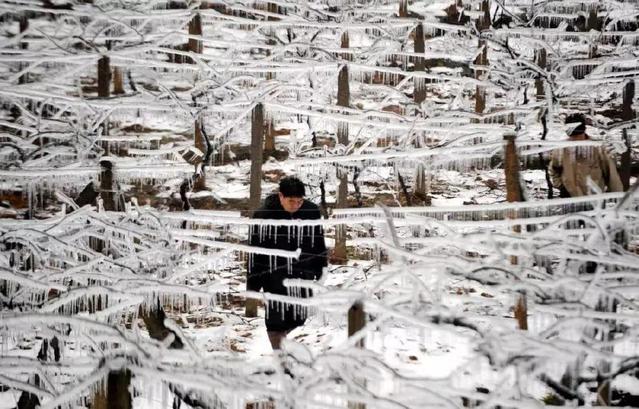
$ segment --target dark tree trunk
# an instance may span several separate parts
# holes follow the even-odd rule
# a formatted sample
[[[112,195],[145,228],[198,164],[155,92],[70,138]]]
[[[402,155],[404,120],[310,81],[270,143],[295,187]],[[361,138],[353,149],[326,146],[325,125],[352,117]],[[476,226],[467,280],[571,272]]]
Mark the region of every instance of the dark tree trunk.
[[[486,88],[481,85],[476,85],[475,100],[475,113],[481,114],[485,112],[486,106]],[[483,51],[479,54],[475,63],[477,65],[481,65],[482,66],[487,65],[487,44],[485,40],[479,40],[479,48],[483,48]],[[476,79],[481,80],[485,78],[485,75],[483,69],[478,68],[475,75]]]
[[[254,108],[252,112],[251,142],[250,153],[251,161],[250,184],[249,210],[251,213],[259,208],[261,200],[262,166],[263,161],[264,125],[264,120],[263,105],[259,102]],[[258,310],[258,301],[253,299],[246,299],[245,306],[245,317],[256,317]]]
[[[445,21],[449,24],[458,25],[463,25],[470,19],[462,14],[464,12],[460,13],[458,9],[463,8],[463,4],[462,0],[457,0],[447,8],[446,11],[447,16]]]
[[[348,335],[349,337],[353,335],[362,329],[363,329],[366,323],[366,318],[362,302],[355,302],[350,308],[348,312]],[[360,347],[364,347],[363,339],[356,344]]]
[[[358,301],[352,305],[348,312],[348,318],[347,316],[348,324],[348,335],[349,337],[355,334],[364,328],[366,324],[366,317],[363,304]],[[365,409],[366,405],[360,402],[348,402],[348,409]],[[355,344],[362,349],[364,346],[364,340],[362,339]],[[359,383],[364,382],[354,379],[355,382]]]
[[[125,93],[123,83],[123,75],[122,68],[120,67],[114,67],[113,70],[113,94],[118,95],[124,94]]]
[[[346,63],[341,69],[338,76],[338,87],[337,102],[339,106],[346,107],[350,107],[349,71]],[[332,258],[335,263],[344,263],[347,261],[346,238],[346,230],[344,225],[336,225],[335,241],[335,245]],[[338,208],[343,208],[347,207],[348,186],[348,173],[338,170],[338,175],[339,183],[337,191],[337,202],[336,204]],[[347,146],[349,142],[349,137],[348,126],[345,122],[344,124],[338,124],[337,137],[340,144]],[[341,42],[341,48],[349,48],[349,37],[347,31],[342,35]],[[346,59],[350,58],[350,55],[343,54]]]
[[[203,32],[202,29],[202,21],[200,13],[196,13],[190,21],[188,26],[189,36],[197,36],[201,37]],[[189,38],[188,43],[188,51],[199,54],[203,53],[203,43],[201,39]]]
[[[28,30],[29,26],[28,14],[25,12],[20,15],[19,22],[19,27],[20,33],[24,33]],[[25,73],[20,76],[18,80],[19,84],[23,84],[27,83],[29,79],[28,77],[28,73]],[[25,40],[20,43],[20,48],[24,50],[28,48],[28,44]],[[21,63],[20,68],[21,71],[24,67]]]
[[[399,3],[399,5],[398,16],[402,18],[408,17],[408,0],[400,0]]]
[[[521,202],[524,198],[521,185],[519,160],[515,144],[516,134],[503,135],[506,143],[505,148],[505,162],[504,167],[507,193],[506,198],[508,202]],[[524,330],[528,330],[527,313],[527,302],[525,294],[520,294],[518,299],[514,308],[514,314],[517,321],[519,329]],[[516,265],[518,261],[516,256],[511,256],[511,263]],[[513,231],[520,232],[520,226],[514,226]],[[516,218],[516,213],[510,216]]]
[[[114,186],[113,167],[113,163],[108,160],[101,160],[100,164],[102,168],[101,174],[100,187],[100,197],[102,198],[104,209],[107,211],[116,211]]]
[[[515,142],[516,136],[513,134],[503,136],[506,143],[505,148],[505,163],[504,167],[507,193],[506,198],[508,202],[522,202],[523,196],[521,189],[521,185],[519,171],[519,159],[517,154]]]
[[[424,165],[420,164],[416,169],[414,189],[414,196],[420,200],[422,200],[426,205],[430,205],[430,199],[428,195],[428,192],[426,180],[426,173]]]
[[[110,60],[108,56],[102,56],[98,61],[98,97],[110,97],[111,70],[110,65]]]
[[[124,369],[119,371],[111,371],[108,376],[106,387],[98,391],[94,396],[91,408],[94,409],[132,409],[132,401],[129,389],[131,381],[131,371]]]
[[[482,14],[477,21],[477,28],[480,34],[489,29],[490,27],[490,4],[488,0],[482,0],[481,7]],[[475,102],[475,112],[481,114],[485,112],[486,106],[486,90],[484,86],[476,85]],[[488,66],[488,44],[486,40],[480,37],[477,47],[483,50],[476,58],[475,63],[478,66]],[[480,68],[476,68],[475,79],[482,80],[486,79],[486,71]]]
[[[264,113],[262,104],[258,103],[254,108],[252,112],[251,145],[250,151],[251,161],[250,189],[249,208],[252,211],[258,208],[261,200],[261,192],[262,172],[264,133]]]

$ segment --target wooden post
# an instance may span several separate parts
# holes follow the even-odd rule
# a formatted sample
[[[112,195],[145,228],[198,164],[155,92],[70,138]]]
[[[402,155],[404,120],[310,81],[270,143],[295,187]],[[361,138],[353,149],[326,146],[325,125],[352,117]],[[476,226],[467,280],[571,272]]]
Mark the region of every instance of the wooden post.
[[[478,22],[479,26],[478,28],[480,32],[484,31],[489,30],[491,25],[490,6],[490,0],[482,0],[480,11],[482,12],[482,16],[480,18]]]
[[[400,0],[399,2],[399,6],[398,15],[400,18],[404,18],[408,17],[408,0]]]
[[[430,200],[428,196],[425,168],[423,164],[419,164],[416,170],[414,191],[413,195],[423,201],[429,205]]]
[[[262,167],[263,157],[264,121],[263,104],[259,103],[253,108],[252,119],[252,125],[251,144],[250,151],[252,160],[251,163],[250,186],[249,211],[252,212],[259,208],[261,197]],[[250,317],[256,317],[258,304],[257,300],[251,299],[247,299],[245,305],[245,316]]]
[[[364,328],[366,324],[366,318],[364,309],[363,305],[361,301],[356,301],[350,308],[348,312],[348,336],[351,337],[356,333]],[[348,402],[348,409],[365,409],[366,405],[360,402]],[[365,345],[363,338],[358,341],[356,345],[362,349]]]
[[[597,405],[604,406],[610,406],[612,397],[611,380],[609,377],[602,377],[601,374],[608,374],[611,369],[611,363],[606,358],[602,358],[598,364],[597,370],[598,372]],[[595,311],[601,312],[616,313],[618,305],[617,300],[611,298],[606,295],[601,295],[595,307]],[[613,328],[615,328],[615,319],[610,320],[601,320],[601,322],[608,325],[610,330],[597,330],[594,335],[599,341],[610,343],[615,337]],[[602,352],[613,353],[613,349],[612,344],[602,346]]]
[[[101,97],[105,97],[105,98],[110,96],[111,72],[110,64],[110,60],[108,56],[102,56],[98,61],[98,96]]]
[[[365,327],[366,321],[363,305],[360,301],[353,303],[348,312],[348,335],[349,337],[353,335]],[[357,342],[357,347],[364,348],[364,343],[363,339]]]
[[[597,389],[597,398],[596,402],[597,406],[610,406],[611,400],[611,396],[610,379],[605,380],[601,381]]]
[[[203,43],[201,38],[191,38],[191,36],[197,36],[201,37],[203,32],[202,29],[202,21],[200,13],[196,13],[190,21],[188,27],[189,36],[188,45],[188,51],[199,54],[203,53]],[[194,64],[195,61],[191,59]]]
[[[92,409],[132,409],[132,401],[129,389],[131,378],[131,373],[127,368],[119,371],[111,371],[108,375],[107,384],[102,386],[93,398]]]
[[[446,21],[448,24],[459,25],[463,25],[464,23],[462,20],[462,13],[459,12],[458,9],[463,8],[463,0],[457,0],[452,4],[446,8],[446,12],[447,16]]]
[[[508,202],[518,202],[522,200],[522,195],[519,174],[519,159],[517,154],[515,142],[516,138],[516,134],[514,132],[504,134],[505,150],[505,163],[504,167],[506,183],[507,195],[506,197]]]
[[[540,48],[535,50],[535,63],[540,69],[545,71],[547,67],[547,52],[545,48]],[[544,81],[541,75],[538,75],[535,81],[536,95],[537,100],[542,100],[545,98]]]
[[[528,330],[527,315],[527,299],[525,294],[520,294],[520,295],[514,308],[514,314],[516,321],[517,319],[519,329],[524,330]]]
[[[486,40],[481,37],[481,33],[489,29],[490,27],[490,5],[488,0],[483,0],[481,6],[482,16],[477,21],[477,26],[480,36],[478,44],[478,48],[482,50],[480,54],[475,58],[475,66],[488,66],[488,45]],[[484,113],[486,106],[486,87],[477,84],[475,95],[475,112],[479,114]],[[484,68],[476,67],[475,70],[475,79],[482,80],[486,79],[486,72]]]
[[[116,211],[115,200],[114,184],[113,171],[113,164],[109,159],[104,159],[100,161],[100,163],[102,169],[100,179],[100,196],[103,202],[103,206],[106,211]]]
[[[273,156],[275,149],[275,133],[273,120],[269,119],[266,125],[264,141],[264,151],[267,156]],[[274,14],[281,14],[277,3],[268,2],[265,7],[265,10]],[[266,41],[267,46],[274,46],[278,43],[274,40],[275,35],[274,31],[270,31],[270,37]],[[272,71],[268,71],[266,74],[266,80],[274,80],[276,77],[276,73]],[[279,21],[281,18],[274,16],[268,16],[266,21]],[[272,53],[270,49],[266,49],[266,53],[267,57],[270,57]]]
[[[19,18],[19,30],[21,34],[28,30],[29,26],[28,14],[24,11]],[[28,82],[28,73],[25,73],[20,76],[18,80],[19,84],[24,84]],[[20,48],[24,50],[28,48],[28,43],[25,41],[21,41]],[[22,64],[20,64],[20,71],[24,68]]]
[[[123,85],[123,75],[122,68],[117,66],[113,68],[113,93],[114,95],[118,95],[125,94],[124,88]]]
[[[621,164],[620,175],[624,190],[625,191],[629,190],[632,163],[631,160],[631,156],[632,138],[628,133],[627,129],[623,129],[623,138],[627,149],[621,156]],[[622,119],[624,121],[630,121],[634,120],[635,116],[632,105],[635,94],[635,84],[634,80],[630,80],[625,84],[623,92]]]
[[[423,55],[415,57],[414,72],[421,72],[425,71],[425,61],[423,56],[425,49],[425,45],[423,25],[420,21],[415,29],[414,48],[414,53]],[[414,102],[418,105],[422,103],[425,99],[426,93],[425,80],[422,78],[414,78]]]
[[[335,244],[332,258],[334,263],[345,264],[347,260],[346,239],[346,227],[343,225],[336,225]],[[350,107],[349,71],[346,63],[341,69],[338,76],[338,87],[337,102],[339,106],[346,107]],[[337,191],[337,202],[336,204],[338,208],[343,208],[347,207],[348,184],[348,174],[338,171],[338,175],[339,183]],[[349,133],[347,124],[338,124],[337,136],[339,143],[345,146],[349,144]],[[349,40],[348,31],[342,34],[341,43],[341,48],[349,48]],[[344,57],[348,58],[350,56],[345,54]]]
[[[523,200],[519,171],[519,159],[517,154],[515,142],[516,138],[516,133],[504,133],[505,149],[505,163],[504,167],[507,193],[506,198],[508,202],[519,202]],[[527,317],[527,300],[525,294],[520,294],[514,308],[514,314],[520,330],[528,330]],[[516,265],[518,261],[516,256],[511,256],[511,264]],[[520,226],[516,226],[512,229],[516,232],[521,232]],[[511,216],[516,218],[516,213]]]
[[[124,369],[109,372],[107,383],[104,387],[98,390],[93,397],[92,408],[97,409],[131,409],[132,405],[129,389],[131,381],[131,371]],[[102,169],[100,177],[100,195],[102,199],[104,210],[109,211],[116,211],[115,195],[114,190],[113,164],[109,159],[104,159],[99,162]],[[103,309],[102,297],[93,297],[88,306],[89,311],[93,313]],[[105,243],[103,239],[91,240],[91,247],[94,251],[103,252]]]
[[[252,318],[257,317],[258,313],[258,307],[259,303],[258,300],[252,299],[246,299],[245,306],[245,316],[248,318]]]
[[[262,103],[257,103],[252,112],[251,145],[250,149],[251,163],[250,187],[249,210],[253,211],[259,207],[261,199],[262,166],[263,158],[264,119],[263,107]]]

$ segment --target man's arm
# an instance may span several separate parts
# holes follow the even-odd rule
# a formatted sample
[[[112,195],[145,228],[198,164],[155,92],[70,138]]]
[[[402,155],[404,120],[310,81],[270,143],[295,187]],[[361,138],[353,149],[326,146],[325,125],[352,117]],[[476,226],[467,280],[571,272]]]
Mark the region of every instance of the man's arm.
[[[316,248],[318,256],[321,258],[321,263],[322,267],[326,267],[328,264],[328,251],[326,247],[324,235],[324,230],[322,226],[318,225],[319,226],[315,226],[315,232],[314,232],[316,239]],[[318,209],[318,219],[322,218]]]
[[[563,168],[561,161],[562,151],[551,151],[551,158],[548,167],[548,171],[553,187],[559,189],[563,186],[562,178]]]
[[[310,249],[305,249],[306,256],[305,264],[310,267],[315,271],[321,272],[322,268],[328,265],[328,252],[325,243],[323,226],[318,225],[313,227]],[[311,219],[321,219],[321,214],[318,208],[312,214]]]
[[[265,268],[264,255],[253,253],[249,255],[249,259],[247,275],[247,290],[252,291],[260,291],[264,284]],[[260,235],[260,225],[249,225],[249,241],[248,243],[250,246],[263,247]],[[259,210],[254,213],[253,218],[262,218]]]
[[[601,151],[602,159],[602,171],[604,175],[604,180],[607,186],[607,192],[623,192],[623,184],[618,173],[615,161],[602,149]]]

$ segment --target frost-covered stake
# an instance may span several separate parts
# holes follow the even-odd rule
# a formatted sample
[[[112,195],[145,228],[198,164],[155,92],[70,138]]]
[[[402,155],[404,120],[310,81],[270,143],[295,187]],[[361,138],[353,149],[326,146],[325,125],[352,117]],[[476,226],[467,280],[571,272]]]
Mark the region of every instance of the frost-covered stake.
[[[249,202],[249,210],[252,212],[259,208],[261,199],[261,189],[262,173],[263,151],[264,123],[264,115],[262,103],[258,103],[253,110],[252,116],[251,153],[250,193]],[[245,315],[248,317],[256,317],[258,304],[257,300],[247,299],[245,307]]]
[[[106,55],[102,55],[98,61],[97,71],[98,73],[98,96],[104,98],[108,98],[110,95],[111,71],[110,64],[110,58]]]
[[[478,44],[478,53],[475,62],[475,78],[478,80],[482,80],[486,79],[486,72],[487,68],[483,68],[483,66],[488,66],[488,44],[482,33],[486,31],[490,28],[490,4],[488,0],[483,0],[481,4],[481,15],[477,21],[477,29],[480,34]],[[476,85],[475,102],[475,111],[478,115],[484,113],[486,106],[486,87],[480,84]]]
[[[252,114],[251,143],[250,153],[251,159],[250,189],[249,206],[249,210],[253,211],[259,207],[261,198],[262,165],[264,128],[264,109],[262,103],[257,103],[253,109]]]
[[[348,65],[344,64],[340,70],[338,77],[338,82],[337,105],[348,108],[350,104],[349,72]],[[338,225],[335,231],[335,243],[333,255],[333,262],[338,263],[344,263],[348,260],[346,248],[346,229],[345,225]],[[338,168],[337,174],[339,181],[337,196],[337,208],[343,208],[347,207],[348,184],[348,176],[346,172]],[[339,123],[337,134],[339,144],[347,147],[349,143],[349,133],[348,124],[344,123]],[[348,32],[343,32],[341,39],[341,48],[349,48],[349,37]],[[343,54],[342,57],[345,61],[350,58],[348,54]]]
[[[506,196],[508,202],[521,202],[523,198],[520,181],[519,170],[519,159],[517,154],[515,142],[516,136],[516,132],[506,132],[504,135],[504,154],[505,160],[504,167],[507,193]],[[514,310],[514,315],[518,322],[518,325],[521,330],[527,330],[527,302],[525,294],[521,294],[516,303]],[[511,264],[516,265],[518,261],[516,256],[511,256]],[[517,225],[512,228],[517,233],[521,231],[521,227]],[[510,217],[517,218],[516,211]]]
[[[93,400],[91,407],[97,409],[128,409],[132,408],[132,400],[130,390],[132,373],[125,369],[117,372],[113,371],[108,374],[106,385],[101,383]]]
[[[29,23],[28,16],[27,12],[23,12],[19,18],[19,29],[22,36],[27,31],[29,27]],[[18,79],[19,84],[24,84],[28,82],[28,71],[19,76],[19,81]],[[20,49],[26,50],[28,46],[28,42],[24,41],[20,45]],[[20,63],[20,71],[22,71],[23,67]],[[25,67],[29,65],[25,64]]]
[[[350,337],[358,332],[363,329],[366,323],[366,320],[363,303],[360,301],[356,301],[351,307],[348,312],[348,336]],[[365,409],[366,405],[362,403],[358,402],[348,402],[348,409]],[[364,338],[362,337],[358,342],[357,340],[356,346],[363,348],[364,346]]]
[[[348,337],[352,336],[362,329],[364,328],[366,322],[363,304],[361,301],[356,301],[351,307],[348,312]],[[364,340],[363,338],[358,341],[356,345],[363,348],[364,346]]]
[[[540,68],[541,71],[546,71],[547,67],[547,52],[545,48],[542,47],[535,50],[535,54],[534,57],[536,65]],[[536,97],[537,101],[545,99],[544,81],[543,77],[540,72],[535,79]]]
[[[400,0],[399,3],[398,15],[400,18],[404,18],[408,17],[408,0]]]
[[[203,32],[202,27],[202,21],[200,13],[196,13],[190,21],[188,27],[189,32],[188,51],[199,54],[203,53],[203,45],[201,37]]]
[[[446,22],[449,24],[461,25],[465,24],[464,17],[465,17],[463,11],[464,6],[462,0],[456,0],[455,2],[446,8]]]
[[[117,66],[113,68],[113,94],[118,95],[125,94],[123,83],[123,75],[122,68]]]
[[[503,134],[504,142],[504,156],[505,160],[504,167],[507,193],[506,197],[508,202],[521,202],[523,197],[521,189],[519,174],[519,159],[517,154],[515,142],[516,138],[516,132],[507,132]]]
[[[109,211],[116,211],[115,204],[114,193],[113,162],[108,159],[102,159],[100,162],[101,167],[100,184],[100,196],[103,202],[104,210]]]

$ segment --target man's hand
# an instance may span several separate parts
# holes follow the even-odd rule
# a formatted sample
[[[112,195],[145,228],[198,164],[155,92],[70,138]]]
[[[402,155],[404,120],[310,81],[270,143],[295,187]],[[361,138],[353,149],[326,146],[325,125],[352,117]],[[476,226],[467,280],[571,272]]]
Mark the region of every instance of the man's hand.
[[[620,155],[627,151],[627,146],[622,141],[618,140],[611,140],[609,139],[604,142],[603,148],[606,153],[610,156],[614,156],[616,154]]]
[[[563,171],[563,166],[560,164],[553,164],[551,168],[552,172],[556,175],[561,175]]]

